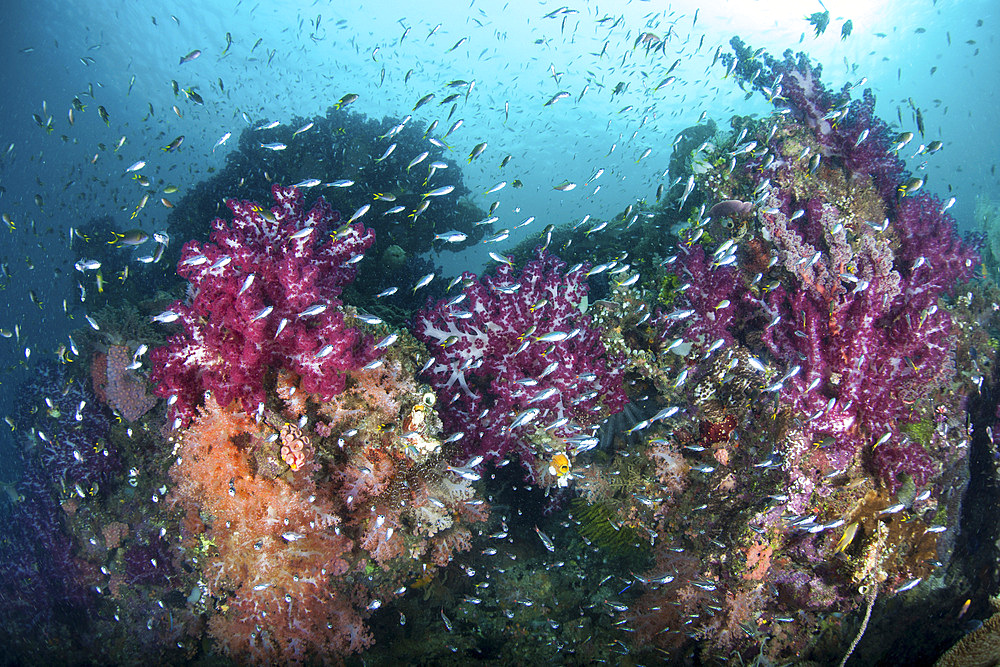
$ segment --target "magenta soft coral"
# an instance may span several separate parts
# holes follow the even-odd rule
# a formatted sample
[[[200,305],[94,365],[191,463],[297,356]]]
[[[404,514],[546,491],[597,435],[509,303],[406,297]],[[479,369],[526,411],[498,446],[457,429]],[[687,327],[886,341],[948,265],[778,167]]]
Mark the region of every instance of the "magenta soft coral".
[[[908,277],[901,276],[888,241],[867,227],[860,227],[850,261],[856,272],[853,289],[819,290],[803,271],[797,274],[796,286],[779,286],[766,296],[763,303],[771,316],[781,316],[777,324],[764,330],[764,341],[772,355],[788,367],[800,366],[800,372],[784,380],[780,395],[805,417],[808,432],[818,438],[831,437],[836,443],[828,446],[825,453],[834,467],[844,467],[865,444],[872,444],[888,432],[890,438],[875,455],[876,467],[884,481],[894,489],[898,473],[907,472],[919,486],[926,482],[934,472],[917,446],[905,447],[898,433],[898,426],[910,420],[912,400],[934,384],[939,369],[946,365],[951,356],[950,316],[934,304],[954,278],[940,275],[964,252],[958,242],[950,258],[941,257],[937,267],[922,268]],[[770,218],[782,218],[782,212],[765,214],[778,256],[793,266],[802,240],[816,248],[832,238],[830,228],[838,224],[836,215],[825,220],[822,226],[802,237],[787,227],[771,224]],[[830,265],[825,269],[836,274],[843,269]],[[895,451],[898,447],[911,451],[909,456]],[[831,256],[818,264],[833,261]]]
[[[185,330],[152,353],[153,375],[159,396],[175,396],[170,415],[188,423],[206,390],[211,390],[221,405],[238,399],[245,410],[254,411],[265,396],[264,378],[269,367],[284,367],[300,374],[304,390],[329,398],[345,389],[344,371],[357,369],[373,357],[372,343],[356,330],[347,326],[339,309],[341,288],[354,279],[356,262],[374,241],[374,232],[358,224],[342,227],[330,241],[331,226],[340,219],[321,196],[307,213],[298,189],[274,185],[272,191],[276,204],[268,214],[255,202],[230,199],[225,202],[234,215],[230,224],[218,217],[212,223],[211,243],[188,242],[183,249],[177,272],[191,283],[187,302],[175,302],[169,309],[177,313]],[[315,314],[305,314],[313,306],[326,308]]]
[[[540,251],[518,274],[510,265],[501,265],[495,274],[477,281],[472,273],[463,275],[469,284],[459,302],[453,296],[418,314],[414,334],[434,349],[435,361],[428,370],[430,382],[441,397],[442,415],[448,428],[466,433],[467,453],[502,458],[508,451],[525,449],[523,429],[510,428],[516,414],[527,409],[538,408],[537,423],[544,426],[566,419],[550,430],[556,437],[570,437],[580,426],[597,422],[601,407],[614,413],[625,403],[621,373],[615,359],[609,358],[597,331],[579,308],[587,292],[585,266],[563,274],[564,262]],[[538,384],[518,383],[534,379]]]

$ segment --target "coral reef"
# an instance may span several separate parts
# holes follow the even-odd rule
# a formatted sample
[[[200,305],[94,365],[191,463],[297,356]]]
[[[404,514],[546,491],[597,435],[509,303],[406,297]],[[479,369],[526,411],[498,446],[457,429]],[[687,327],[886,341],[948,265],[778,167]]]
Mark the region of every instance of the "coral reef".
[[[768,660],[830,659],[818,643],[804,640],[832,612],[871,607],[877,595],[902,594],[937,574],[952,554],[948,537],[959,517],[946,499],[961,491],[963,458],[968,444],[960,414],[974,377],[960,372],[955,360],[969,335],[955,290],[972,276],[978,257],[958,236],[945,204],[919,187],[895,154],[906,138],[891,137],[886,124],[874,117],[871,93],[851,103],[850,90],[828,93],[805,56],[780,61],[753,53],[736,39],[727,66],[785,110],[762,120],[734,119],[734,134],[708,149],[707,166],[693,181],[717,215],[741,218],[742,229],[727,239],[711,236],[703,205],[681,231],[676,254],[662,263],[680,281],[669,310],[653,319],[651,344],[673,380],[662,396],[685,410],[670,432],[655,424],[648,455],[655,464],[660,486],[645,496],[657,506],[655,565],[642,576],[645,591],[627,615],[639,640],[672,652],[698,642],[702,658],[757,654],[765,624],[774,624],[765,647]],[[686,486],[671,471],[686,472]]]
[[[405,336],[408,342],[390,350],[377,367],[345,371],[343,391],[331,397],[307,391],[307,380],[285,369],[264,387],[267,402],[256,418],[242,411],[236,401],[222,408],[211,395],[195,420],[176,435],[175,460],[170,473],[174,486],[167,501],[182,512],[183,560],[199,572],[205,596],[213,602],[207,629],[224,650],[237,660],[256,662],[307,662],[325,656],[354,653],[372,643],[364,619],[388,599],[405,591],[405,580],[448,565],[454,552],[471,547],[468,524],[486,519],[489,507],[476,494],[468,479],[448,473],[433,393],[417,386],[412,377],[413,360],[407,354],[417,343]]]
[[[195,550],[200,538],[210,543],[210,554],[199,558],[206,592],[219,600],[220,612],[209,621],[210,633],[235,657],[249,658],[259,663],[278,658],[283,662],[303,661],[311,654],[356,651],[370,642],[359,614],[351,608],[351,600],[330,587],[330,578],[344,574],[350,568],[345,558],[353,543],[336,528],[340,522],[326,494],[319,493],[310,475],[298,474],[294,486],[285,481],[253,475],[246,451],[261,444],[261,429],[252,418],[232,408],[222,409],[211,399],[179,440],[178,459],[170,474],[176,485],[167,500],[185,511],[189,530],[185,538],[188,549]]]
[[[44,362],[38,366],[33,378],[23,389],[19,421],[22,430],[31,441],[25,444],[37,459],[33,466],[40,466],[46,484],[60,492],[62,498],[91,496],[99,492],[102,485],[114,478],[121,469],[120,458],[108,439],[110,422],[95,396],[69,375],[65,366]]]

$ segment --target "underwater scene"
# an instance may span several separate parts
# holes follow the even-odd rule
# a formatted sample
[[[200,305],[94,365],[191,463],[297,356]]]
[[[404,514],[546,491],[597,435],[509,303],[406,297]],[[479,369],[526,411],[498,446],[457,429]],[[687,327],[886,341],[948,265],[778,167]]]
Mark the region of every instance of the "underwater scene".
[[[11,2],[4,4],[0,150],[0,665],[1000,665],[1000,348],[1000,58],[992,0],[621,1],[301,2],[271,0]]]

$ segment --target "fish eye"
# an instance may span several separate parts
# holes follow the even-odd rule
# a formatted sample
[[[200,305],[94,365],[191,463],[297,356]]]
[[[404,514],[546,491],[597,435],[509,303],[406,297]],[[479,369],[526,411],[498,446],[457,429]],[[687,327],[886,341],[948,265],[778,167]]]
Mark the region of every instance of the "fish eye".
[[[425,392],[422,397],[422,404],[428,407],[432,407],[436,402],[436,395],[432,392]]]

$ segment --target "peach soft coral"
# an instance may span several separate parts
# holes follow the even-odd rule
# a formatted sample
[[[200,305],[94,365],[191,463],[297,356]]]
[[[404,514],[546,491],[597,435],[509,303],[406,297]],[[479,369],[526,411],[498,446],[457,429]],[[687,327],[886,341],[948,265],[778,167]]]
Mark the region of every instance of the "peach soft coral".
[[[233,407],[222,408],[210,398],[190,427],[183,432],[177,447],[178,458],[169,472],[176,485],[168,500],[203,521],[186,521],[190,530],[202,529],[200,535],[187,535],[188,555],[195,556],[195,544],[209,545],[199,559],[207,591],[215,599],[217,610],[209,622],[209,632],[228,654],[241,661],[294,663],[332,654],[342,655],[366,647],[371,640],[349,596],[336,588],[336,578],[348,571],[348,558],[353,543],[339,531],[340,518],[311,476],[296,476],[294,486],[283,480],[254,476],[248,453],[263,434],[260,425]]]

